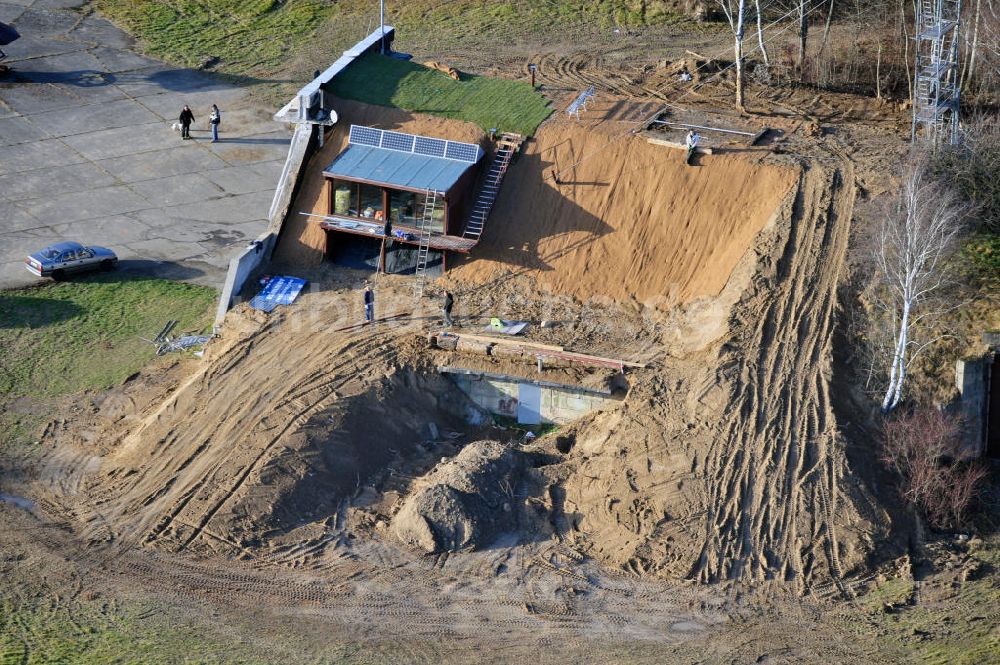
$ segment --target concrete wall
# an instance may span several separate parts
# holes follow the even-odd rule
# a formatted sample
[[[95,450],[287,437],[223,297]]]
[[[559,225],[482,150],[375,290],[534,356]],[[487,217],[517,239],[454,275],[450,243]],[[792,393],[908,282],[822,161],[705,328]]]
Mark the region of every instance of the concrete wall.
[[[276,242],[276,235],[272,232],[266,232],[234,257],[230,261],[227,277],[223,287],[218,306],[215,321],[216,326],[220,325],[232,303],[233,298],[239,293],[249,276],[259,267],[268,260]]]
[[[956,387],[961,395],[960,406],[965,423],[967,435],[968,455],[973,456],[979,456],[983,454],[985,446],[985,426],[987,411],[988,367],[986,359],[977,360],[957,360],[956,365]]]
[[[538,385],[541,395],[540,414],[542,423],[568,424],[592,412],[617,405],[620,401],[609,394],[603,394],[574,387],[509,377],[505,378],[474,373],[466,373],[449,368],[441,368],[474,403],[493,414],[514,418],[518,417],[519,396],[522,384]]]

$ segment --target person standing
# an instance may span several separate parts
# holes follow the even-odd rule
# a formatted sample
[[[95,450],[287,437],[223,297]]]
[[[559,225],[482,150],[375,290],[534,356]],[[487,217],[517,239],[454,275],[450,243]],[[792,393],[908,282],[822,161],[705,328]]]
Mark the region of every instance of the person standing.
[[[186,140],[191,138],[189,132],[191,124],[194,124],[195,119],[191,110],[188,105],[184,105],[179,117],[179,121],[181,128],[182,139]]]
[[[212,129],[212,142],[219,142],[219,138],[218,133],[221,120],[221,114],[216,104],[213,104],[210,116],[210,122]]]
[[[687,156],[686,163],[690,165],[698,144],[700,138],[697,132],[691,129],[686,136],[685,143],[687,150]]]
[[[374,320],[374,307],[375,297],[370,285],[366,285],[364,295],[365,319],[366,323],[372,323]]]
[[[450,292],[446,291],[444,301],[442,308],[442,311],[445,327],[453,327],[453,319],[451,314],[454,303],[454,295]]]

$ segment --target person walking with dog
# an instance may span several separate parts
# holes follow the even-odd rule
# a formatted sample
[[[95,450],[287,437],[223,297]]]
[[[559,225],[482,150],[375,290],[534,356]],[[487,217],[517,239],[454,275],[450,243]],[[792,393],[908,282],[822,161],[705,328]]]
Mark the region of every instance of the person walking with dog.
[[[193,124],[195,120],[193,113],[188,105],[184,105],[179,117],[179,121],[181,128],[182,139],[186,140],[191,138],[189,133],[191,124]]]
[[[210,122],[212,129],[212,142],[219,142],[219,126],[221,122],[221,114],[216,104],[213,104],[210,116]]]

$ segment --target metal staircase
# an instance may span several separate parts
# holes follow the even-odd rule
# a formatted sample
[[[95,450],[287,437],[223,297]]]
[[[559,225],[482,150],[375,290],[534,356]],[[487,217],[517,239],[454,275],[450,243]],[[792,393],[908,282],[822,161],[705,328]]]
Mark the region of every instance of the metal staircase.
[[[961,0],[920,0],[916,26],[916,61],[914,85],[912,140],[920,139],[932,146],[957,143],[959,136],[958,114],[959,110],[958,64],[959,24],[961,9]]]
[[[504,133],[498,142],[494,160],[487,174],[472,211],[466,223],[463,237],[478,241],[483,233],[486,221],[498,195],[501,184],[511,161],[523,142],[523,137],[518,134]]]
[[[429,258],[431,229],[438,202],[439,192],[428,189],[425,193],[422,216],[416,219],[416,227],[419,234],[418,240],[417,261],[415,272],[416,279],[415,286],[415,294],[417,298],[422,297],[426,280],[427,266]]]

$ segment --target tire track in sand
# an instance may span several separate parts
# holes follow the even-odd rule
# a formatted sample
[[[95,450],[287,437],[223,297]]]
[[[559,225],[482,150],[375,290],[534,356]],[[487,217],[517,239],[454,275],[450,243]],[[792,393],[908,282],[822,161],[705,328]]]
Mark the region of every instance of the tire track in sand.
[[[705,534],[700,556],[690,571],[690,577],[707,582],[729,579],[782,579],[807,584],[819,554],[828,540],[827,558],[833,577],[839,576],[833,529],[833,505],[821,510],[818,484],[830,502],[836,502],[836,468],[843,466],[831,456],[836,427],[828,394],[837,286],[846,254],[854,196],[852,163],[841,155],[833,170],[811,163],[803,169],[791,216],[791,223],[770,296],[753,298],[736,316],[750,333],[731,349],[723,364],[736,367],[735,392],[723,420],[725,426],[713,444],[707,460]],[[812,523],[822,523],[822,528],[810,532]]]

